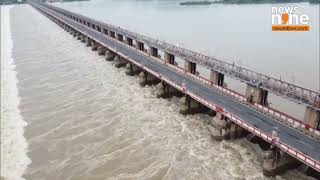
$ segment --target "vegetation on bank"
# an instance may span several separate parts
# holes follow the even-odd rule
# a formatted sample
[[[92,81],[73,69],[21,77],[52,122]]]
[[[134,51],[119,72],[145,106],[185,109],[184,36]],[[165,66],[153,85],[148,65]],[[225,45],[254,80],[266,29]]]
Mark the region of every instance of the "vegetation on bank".
[[[42,0],[44,1],[52,3],[55,2],[61,2],[61,3],[65,2],[69,2],[82,1],[90,1],[88,0]]]
[[[180,5],[202,5],[219,4],[255,4],[272,3],[293,3],[308,2],[314,4],[319,4],[320,2],[320,0],[230,0],[212,1],[205,0],[203,1],[191,1],[181,2]]]
[[[16,4],[26,3],[26,0],[0,0],[0,5],[3,5]],[[48,3],[57,2],[66,2],[81,1],[91,1],[89,0],[40,0],[38,1],[45,2],[50,2]]]
[[[181,2],[180,5],[209,5],[214,3],[215,2],[207,1],[188,1],[186,2]]]
[[[63,0],[60,2],[67,2],[80,1],[91,1],[89,0]]]
[[[25,3],[27,1],[25,0],[1,0],[0,3],[0,5],[17,4]]]

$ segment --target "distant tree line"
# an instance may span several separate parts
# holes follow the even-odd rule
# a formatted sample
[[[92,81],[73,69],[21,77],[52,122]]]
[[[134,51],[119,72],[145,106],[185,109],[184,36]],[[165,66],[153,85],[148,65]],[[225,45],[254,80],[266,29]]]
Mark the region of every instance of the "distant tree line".
[[[25,0],[1,0],[0,5],[13,4],[19,4],[24,3],[27,1]]]
[[[88,0],[62,0],[62,2],[66,2],[77,1],[90,1]]]
[[[222,3],[237,3],[241,4],[250,3],[250,4],[257,3],[297,3],[302,2],[319,3],[320,1],[320,0],[222,0]]]
[[[27,0],[0,0],[0,5],[16,4],[26,3]],[[90,1],[88,0],[35,0],[33,1],[48,2],[64,2],[79,1]]]

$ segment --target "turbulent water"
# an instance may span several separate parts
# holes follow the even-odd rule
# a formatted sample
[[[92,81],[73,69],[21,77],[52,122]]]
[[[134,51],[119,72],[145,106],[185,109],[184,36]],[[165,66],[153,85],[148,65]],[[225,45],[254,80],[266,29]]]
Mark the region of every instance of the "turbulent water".
[[[124,69],[116,69],[112,62],[106,62],[103,57],[97,55],[55,24],[28,5],[20,5],[12,8],[10,12],[13,44],[13,56],[17,73],[19,94],[21,99],[19,108],[23,118],[28,124],[25,130],[25,137],[29,145],[28,151],[23,151],[33,160],[26,170],[24,177],[31,180],[44,179],[72,179],[76,180],[87,179],[165,179],[169,180],[182,179],[265,179],[260,166],[261,158],[261,150],[244,139],[233,141],[226,141],[218,142],[211,139],[207,129],[209,117],[201,114],[185,116],[179,114],[179,98],[157,99],[153,87],[140,87],[138,78],[126,76]],[[299,170],[290,170],[285,174],[274,179],[309,179]],[[14,168],[1,168],[1,172],[4,177],[9,179],[10,175],[14,174],[19,177]],[[9,146],[16,146],[25,147],[14,140]],[[11,118],[1,117],[1,122],[9,122]],[[15,157],[10,161],[19,163],[20,157]],[[7,98],[18,98],[11,96]]]
[[[17,82],[14,60],[12,57],[12,43],[10,27],[10,22],[9,13],[11,6],[1,6],[1,179],[4,177],[9,180],[13,180],[20,179],[30,161],[26,154],[27,143],[23,135],[26,124],[21,115],[18,107],[20,102],[20,99],[18,95]]]

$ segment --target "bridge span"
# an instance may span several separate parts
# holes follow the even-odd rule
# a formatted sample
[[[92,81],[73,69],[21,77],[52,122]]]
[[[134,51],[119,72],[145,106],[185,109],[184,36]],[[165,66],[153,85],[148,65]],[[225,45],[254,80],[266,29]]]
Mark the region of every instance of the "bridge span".
[[[319,124],[319,93],[284,82],[279,86],[272,85],[268,82],[280,83],[277,80],[239,67],[231,67],[227,63],[180,48],[113,26],[89,18],[45,3],[37,3],[30,1],[31,5],[56,23],[71,33],[80,40],[87,43],[93,50],[97,50],[100,55],[105,54],[107,60],[114,60],[118,67],[128,64],[130,70],[129,74],[144,73],[145,83],[162,82],[162,97],[173,95],[184,95],[186,108],[182,111],[186,113],[205,108],[213,110],[215,115],[209,128],[213,137],[219,139],[239,137],[245,130],[271,144],[271,148],[265,156],[262,164],[265,175],[274,175],[281,166],[281,157],[289,156],[320,172],[320,132],[315,125],[308,124],[267,106],[266,99],[269,91],[273,92],[277,91],[280,95],[308,105],[306,115],[315,124]],[[223,87],[223,81],[224,75],[232,76],[248,83],[247,94],[243,95]],[[211,69],[210,81],[196,74],[196,64],[201,64]],[[183,57],[186,61],[185,68],[178,67],[175,63],[175,56]],[[159,56],[158,49],[164,50],[164,60]],[[284,92],[283,87],[291,93]],[[148,44],[149,49],[145,50]]]

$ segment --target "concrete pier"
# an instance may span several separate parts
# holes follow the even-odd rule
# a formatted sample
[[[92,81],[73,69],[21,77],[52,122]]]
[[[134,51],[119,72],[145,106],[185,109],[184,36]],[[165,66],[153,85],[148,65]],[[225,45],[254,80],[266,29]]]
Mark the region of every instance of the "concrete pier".
[[[208,127],[212,138],[220,141],[228,138],[228,129],[229,123],[226,119],[221,113],[217,113],[217,115],[211,119],[210,124]]]
[[[91,46],[91,42],[92,40],[88,37],[87,36],[85,40],[86,44],[87,47]]]
[[[187,60],[185,60],[184,69],[188,72],[189,72],[193,74],[197,74],[196,69],[196,63],[191,62]]]
[[[159,82],[159,83],[155,85],[155,92],[158,96],[158,94],[163,94],[164,90],[164,86],[163,86],[162,82]]]
[[[109,33],[110,37],[115,38],[116,38],[116,35],[114,31],[109,31]]]
[[[266,176],[275,176],[275,175],[283,173],[288,170],[296,167],[301,164],[300,162],[289,155],[285,153],[278,148],[274,146],[272,146],[270,150],[266,151],[263,155],[263,159],[262,164],[263,174]]]
[[[174,65],[175,63],[175,56],[174,55],[167,52],[164,52],[164,60],[168,63]]]
[[[97,49],[98,53],[98,55],[105,55],[106,49],[104,46],[100,45],[99,45]]]
[[[150,50],[149,54],[150,52],[151,56],[156,57],[158,57],[158,49],[154,47],[150,47],[149,52]]]
[[[308,124],[311,127],[316,129],[320,129],[320,111],[313,109],[309,107],[306,107],[305,113],[304,116],[304,122]]]
[[[179,113],[180,113],[184,115],[193,114],[204,112],[208,109],[206,107],[197,101],[191,98],[190,96],[186,95],[180,99],[181,106],[180,109]]]
[[[133,39],[128,37],[126,37],[126,42],[129,46],[133,46]]]
[[[160,81],[159,79],[152,75],[146,72],[140,72],[139,76],[140,80],[139,79],[140,83],[141,86],[150,85],[158,84]]]
[[[213,139],[218,140],[220,140],[219,141],[224,139],[227,140],[232,139],[236,139],[244,136],[246,133],[243,128],[229,120],[221,114],[222,113],[217,112],[215,117],[212,118],[210,123],[209,130]]]
[[[77,40],[81,40],[81,34],[79,33],[77,33]]]
[[[91,41],[91,45],[92,49],[91,47],[92,51],[96,51],[98,47],[98,45],[95,41]]]
[[[141,51],[144,51],[144,44],[142,42],[136,41],[136,48]]]
[[[105,54],[106,60],[107,61],[113,61],[115,57],[115,55],[112,51],[106,50]]]
[[[174,96],[181,97],[184,95],[183,93],[173,87],[168,84],[167,84],[164,82],[162,83],[163,87],[163,91],[158,94],[157,95],[158,98],[170,98]]]
[[[84,43],[85,43],[86,39],[85,40],[85,35],[81,35],[81,42]]]
[[[210,70],[210,81],[219,86],[223,86],[224,80],[224,74],[218,72],[213,70]]]
[[[126,66],[127,62],[127,61],[118,56],[115,56],[114,60],[115,66],[116,67],[118,68]]]
[[[255,86],[253,86],[249,84],[247,84],[246,91],[246,97],[247,97],[249,102],[251,103],[255,102],[262,105],[268,105],[267,96],[268,98],[268,91],[261,89]]]
[[[123,35],[119,34],[117,34],[117,40],[121,41],[122,43],[123,41]]]
[[[229,132],[230,138],[231,140],[236,139],[243,137],[246,133],[244,129],[238,125],[232,122],[230,122],[229,127]]]
[[[103,33],[106,35],[110,35],[109,34],[107,29],[103,29]]]
[[[133,76],[138,74],[141,73],[142,70],[138,67],[132,63],[128,63],[126,66],[127,69],[126,72],[127,75]]]
[[[96,25],[95,30],[99,32],[101,32],[101,27],[98,25]]]

